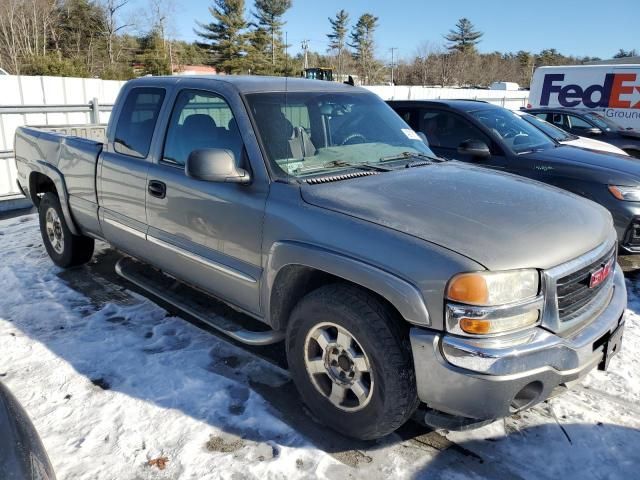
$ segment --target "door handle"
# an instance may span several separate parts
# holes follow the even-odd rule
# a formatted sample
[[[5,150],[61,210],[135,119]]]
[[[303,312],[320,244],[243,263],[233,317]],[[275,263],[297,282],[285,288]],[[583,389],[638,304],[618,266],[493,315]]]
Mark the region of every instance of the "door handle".
[[[161,199],[165,198],[166,194],[166,184],[160,181],[156,180],[150,180],[148,184],[148,193],[153,196]]]

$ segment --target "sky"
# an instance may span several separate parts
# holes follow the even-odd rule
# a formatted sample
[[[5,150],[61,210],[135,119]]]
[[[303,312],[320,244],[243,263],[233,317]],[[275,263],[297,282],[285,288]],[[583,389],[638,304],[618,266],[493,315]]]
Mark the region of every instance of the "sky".
[[[549,0],[500,2],[487,0],[457,0],[441,1],[419,0],[293,0],[293,6],[285,15],[287,36],[291,54],[299,51],[302,40],[309,40],[310,49],[323,53],[327,48],[327,34],[330,28],[327,18],[332,17],[342,8],[349,12],[353,24],[362,13],[369,12],[379,17],[379,26],[376,33],[377,55],[382,58],[390,58],[390,48],[396,48],[400,57],[409,59],[415,56],[420,44],[443,45],[443,37],[461,16],[469,18],[484,35],[479,47],[480,52],[528,50],[536,53],[545,48],[555,48],[565,55],[588,56],[611,58],[620,48],[640,50],[640,36],[638,32],[638,19],[640,15],[640,0]],[[193,31],[196,19],[205,22],[211,19],[208,9],[211,2],[207,0],[167,0],[175,3],[172,17],[174,38],[191,41],[197,38]],[[246,0],[248,12],[253,8],[253,0]]]

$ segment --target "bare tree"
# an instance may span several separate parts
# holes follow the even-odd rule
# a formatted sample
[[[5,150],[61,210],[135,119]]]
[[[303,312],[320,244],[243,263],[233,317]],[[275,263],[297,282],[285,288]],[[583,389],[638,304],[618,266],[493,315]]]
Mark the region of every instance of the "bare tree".
[[[169,59],[170,68],[172,72],[174,68],[173,47],[173,42],[171,39],[173,31],[173,25],[172,20],[175,9],[175,5],[173,0],[150,0],[151,13],[149,30],[157,32],[162,42],[162,51],[165,59]]]
[[[7,69],[12,73],[19,74],[22,60],[31,56],[46,54],[52,25],[55,15],[57,4],[56,0],[1,0],[0,5],[0,50],[2,57],[8,59]]]
[[[130,0],[102,0],[102,8],[104,9],[106,18],[104,36],[106,37],[108,57],[110,65],[114,65],[116,58],[114,50],[114,46],[117,36],[126,29],[133,25],[130,23],[121,23],[120,18],[121,10],[126,7],[126,5],[130,3]]]

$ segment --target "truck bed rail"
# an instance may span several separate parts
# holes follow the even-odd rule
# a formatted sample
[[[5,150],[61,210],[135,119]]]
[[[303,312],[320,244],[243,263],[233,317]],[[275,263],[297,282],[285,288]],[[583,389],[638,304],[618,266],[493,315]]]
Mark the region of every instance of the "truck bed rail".
[[[46,131],[62,134],[70,136],[93,140],[99,142],[105,142],[106,138],[107,124],[100,124],[98,125],[60,125],[30,126],[30,128],[40,129]]]

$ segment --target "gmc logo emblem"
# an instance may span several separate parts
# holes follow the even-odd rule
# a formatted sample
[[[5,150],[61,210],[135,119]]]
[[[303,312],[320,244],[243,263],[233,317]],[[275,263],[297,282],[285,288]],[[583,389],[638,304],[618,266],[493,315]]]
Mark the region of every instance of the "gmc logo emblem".
[[[599,285],[607,279],[611,272],[613,268],[613,259],[611,259],[603,266],[599,269],[591,273],[589,283],[589,288],[593,288]]]

